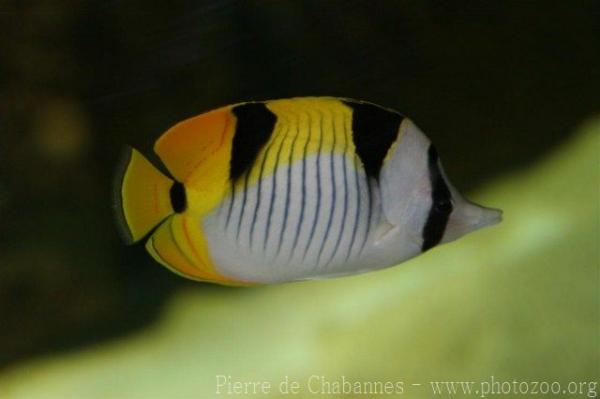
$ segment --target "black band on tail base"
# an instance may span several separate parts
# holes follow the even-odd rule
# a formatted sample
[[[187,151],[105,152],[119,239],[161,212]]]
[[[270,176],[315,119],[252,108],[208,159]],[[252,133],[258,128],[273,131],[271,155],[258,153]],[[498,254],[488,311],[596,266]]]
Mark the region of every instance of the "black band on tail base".
[[[181,213],[185,210],[187,206],[187,202],[185,188],[183,184],[179,182],[174,182],[170,189],[170,197],[171,203],[173,210],[177,213]]]

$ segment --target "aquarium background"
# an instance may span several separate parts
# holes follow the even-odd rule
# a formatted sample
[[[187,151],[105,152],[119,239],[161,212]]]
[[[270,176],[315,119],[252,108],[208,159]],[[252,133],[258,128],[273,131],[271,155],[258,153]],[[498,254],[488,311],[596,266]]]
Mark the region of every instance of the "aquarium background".
[[[151,3],[139,1],[33,1],[0,1],[0,398],[196,398],[245,395],[216,393],[217,376],[224,375],[238,381],[271,381],[271,397],[285,396],[277,386],[287,376],[303,386],[295,397],[314,397],[306,382],[315,375],[330,381],[403,381],[405,397],[431,397],[430,381],[556,381],[562,384],[597,381],[600,371],[600,13],[599,2],[494,1],[476,2],[408,1],[176,1]],[[450,179],[472,198],[505,211],[505,221],[389,270],[349,278],[246,289],[234,289],[186,281],[153,262],[141,246],[127,247],[120,241],[112,216],[112,178],[123,146],[129,144],[149,154],[155,139],[177,121],[229,103],[304,95],[331,95],[363,99],[394,108],[411,117],[437,145]]]

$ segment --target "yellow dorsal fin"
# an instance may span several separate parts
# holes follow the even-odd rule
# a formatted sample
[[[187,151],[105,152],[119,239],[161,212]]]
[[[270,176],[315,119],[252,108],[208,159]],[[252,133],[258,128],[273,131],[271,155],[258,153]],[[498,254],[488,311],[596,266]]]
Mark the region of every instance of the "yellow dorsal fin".
[[[186,186],[188,197],[188,202],[193,209],[194,213],[201,215],[213,208],[222,198],[228,187],[229,165],[231,153],[231,145],[235,127],[235,121],[230,111],[230,107],[224,107],[183,121],[172,127],[159,138],[153,148],[174,178]]]

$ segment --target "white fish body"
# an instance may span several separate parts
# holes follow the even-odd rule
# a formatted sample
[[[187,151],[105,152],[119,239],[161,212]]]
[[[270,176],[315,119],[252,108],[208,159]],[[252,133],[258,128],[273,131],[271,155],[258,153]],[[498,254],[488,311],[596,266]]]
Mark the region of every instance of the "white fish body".
[[[428,139],[411,120],[391,111],[368,103],[330,98],[300,98],[241,104],[222,109],[221,113],[234,120],[229,147],[221,158],[212,154],[214,170],[220,161],[227,178],[209,190],[206,183],[197,185],[193,168],[187,179],[180,177],[169,166],[173,150],[166,143],[161,157],[161,138],[155,149],[176,180],[171,187],[171,211],[159,222],[170,225],[170,238],[176,248],[158,249],[151,235],[149,250],[157,260],[174,270],[189,277],[229,284],[262,284],[348,275],[392,266],[417,255],[440,243],[451,241],[475,229],[500,221],[500,211],[481,207],[466,201],[447,180],[435,150]],[[184,122],[164,134],[173,140],[177,135],[192,134]],[[194,276],[189,270],[208,268],[214,276]],[[171,251],[180,251],[188,264],[184,265]],[[217,193],[212,207],[207,206],[205,198]],[[179,181],[183,194],[173,195],[173,188]],[[191,224],[200,234],[188,233]],[[178,217],[185,222],[179,229]],[[204,163],[212,159],[205,155]]]

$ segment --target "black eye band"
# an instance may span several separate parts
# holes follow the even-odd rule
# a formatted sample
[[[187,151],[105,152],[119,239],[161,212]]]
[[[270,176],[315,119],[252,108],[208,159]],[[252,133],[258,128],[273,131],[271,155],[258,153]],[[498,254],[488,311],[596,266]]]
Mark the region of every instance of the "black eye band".
[[[432,204],[422,234],[423,238],[422,251],[424,252],[438,244],[441,240],[445,231],[449,217],[452,212],[453,208],[450,191],[444,179],[439,167],[437,150],[430,144],[428,151],[428,162],[429,176],[432,189],[431,194]]]

